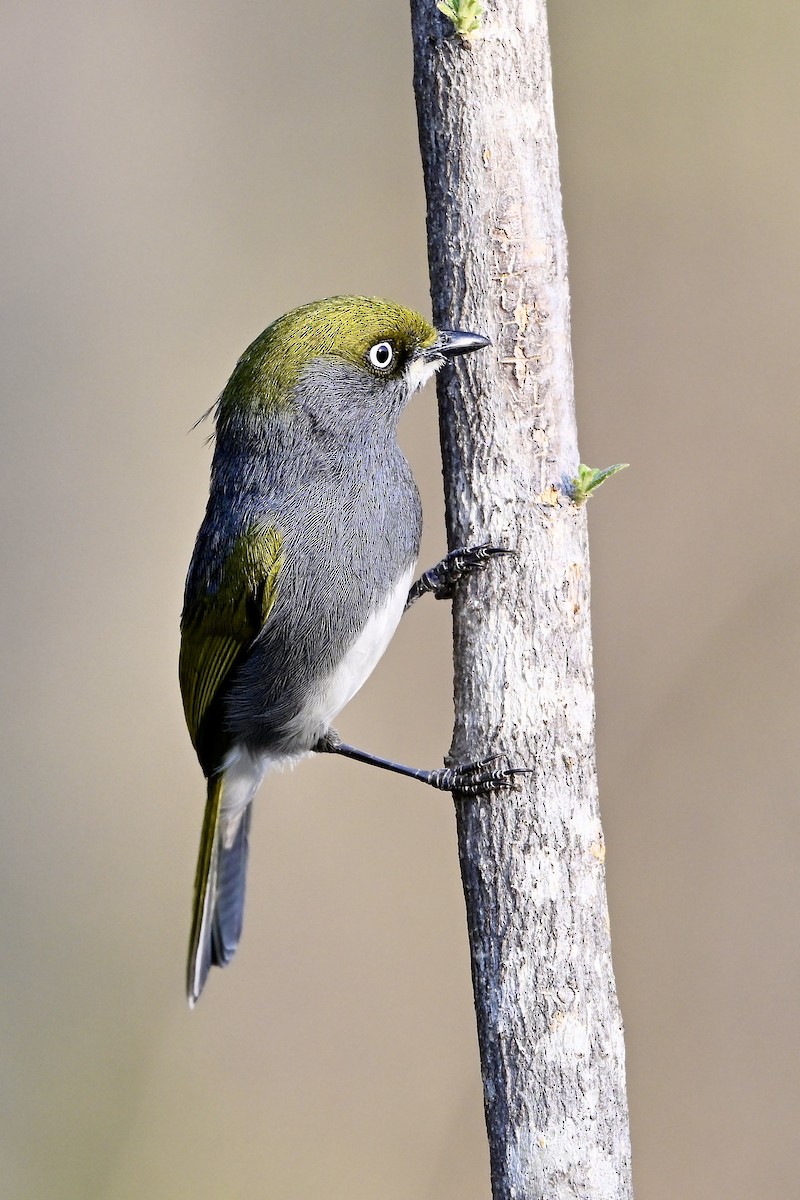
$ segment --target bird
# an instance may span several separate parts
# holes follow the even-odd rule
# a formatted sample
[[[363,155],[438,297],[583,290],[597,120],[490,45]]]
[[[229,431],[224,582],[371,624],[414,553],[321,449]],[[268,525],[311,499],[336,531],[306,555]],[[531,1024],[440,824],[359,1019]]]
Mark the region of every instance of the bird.
[[[252,802],[265,774],[314,753],[335,753],[416,778],[442,790],[475,794],[508,785],[516,769],[499,767],[493,758],[426,772],[382,759],[341,742],[331,723],[374,670],[407,606],[428,590],[441,599],[452,595],[457,582],[509,550],[486,543],[453,551],[413,584],[422,527],[421,503],[411,470],[397,443],[397,421],[409,400],[446,361],[491,345],[485,335],[433,326],[419,314],[393,301],[357,296],[334,296],[297,307],[271,323],[240,357],[213,410],[215,428],[208,503],[188,570],[181,621],[179,679],[187,728],[206,780],[207,796],[196,869],[186,983],[190,1008],[197,1004],[211,967],[229,964],[241,939]]]

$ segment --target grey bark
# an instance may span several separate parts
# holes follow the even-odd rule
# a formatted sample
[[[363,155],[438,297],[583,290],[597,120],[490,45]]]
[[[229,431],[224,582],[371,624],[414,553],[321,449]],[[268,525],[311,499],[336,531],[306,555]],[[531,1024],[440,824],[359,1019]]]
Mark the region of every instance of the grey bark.
[[[596,776],[586,516],[571,500],[569,484],[579,465],[574,408],[567,269],[544,0],[493,0],[472,43],[460,39],[432,0],[412,0],[415,84],[426,193],[434,323],[487,333],[496,347],[443,369],[438,379],[448,539],[451,547],[487,541],[516,548],[517,559],[504,559],[458,588],[454,603],[455,727],[450,757],[460,762],[496,752],[534,770],[513,790],[478,799],[456,798],[458,842],[467,913],[494,1200],[629,1198],[632,1194],[622,1029],[612,969]]]

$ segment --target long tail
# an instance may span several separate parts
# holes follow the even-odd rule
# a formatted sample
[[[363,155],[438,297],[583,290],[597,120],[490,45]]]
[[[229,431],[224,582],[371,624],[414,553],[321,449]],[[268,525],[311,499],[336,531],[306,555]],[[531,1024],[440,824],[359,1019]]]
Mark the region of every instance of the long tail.
[[[190,1007],[194,1006],[201,993],[212,965],[224,966],[232,959],[241,935],[243,915],[251,812],[251,803],[230,813],[225,812],[222,805],[225,775],[221,773],[208,779],[208,794],[197,864],[187,970],[187,994]]]

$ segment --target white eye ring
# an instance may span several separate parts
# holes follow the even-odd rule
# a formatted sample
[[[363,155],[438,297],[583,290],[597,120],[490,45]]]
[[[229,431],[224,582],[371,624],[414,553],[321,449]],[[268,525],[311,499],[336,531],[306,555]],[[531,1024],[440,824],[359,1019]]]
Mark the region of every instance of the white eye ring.
[[[391,342],[387,341],[381,341],[370,348],[367,356],[369,364],[376,370],[384,373],[389,371],[393,365],[395,358],[395,351]]]

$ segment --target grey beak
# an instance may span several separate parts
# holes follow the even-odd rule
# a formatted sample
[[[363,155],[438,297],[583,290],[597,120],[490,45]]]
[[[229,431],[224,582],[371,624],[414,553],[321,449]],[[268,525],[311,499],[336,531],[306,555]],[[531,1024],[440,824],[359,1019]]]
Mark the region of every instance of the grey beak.
[[[490,339],[482,335],[470,332],[443,329],[439,331],[436,341],[424,352],[426,358],[443,358],[448,359],[483,348],[491,344]]]

